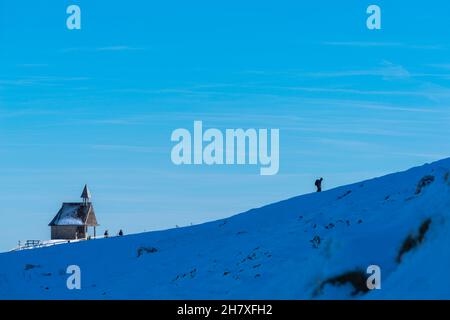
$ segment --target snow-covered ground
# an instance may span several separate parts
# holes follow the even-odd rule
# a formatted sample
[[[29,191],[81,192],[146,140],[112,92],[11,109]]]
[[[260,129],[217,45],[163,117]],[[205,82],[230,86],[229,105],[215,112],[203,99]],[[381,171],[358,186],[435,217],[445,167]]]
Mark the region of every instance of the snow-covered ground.
[[[79,299],[137,298],[150,299],[257,299],[261,298],[284,299],[360,298],[364,299],[417,298],[450,298],[450,158],[428,165],[319,193],[307,194],[256,209],[225,219],[190,227],[53,246],[45,248],[0,254],[0,298]],[[365,291],[361,286],[367,266],[374,264],[381,266],[381,290]],[[81,269],[81,290],[67,290],[67,265],[78,265]]]

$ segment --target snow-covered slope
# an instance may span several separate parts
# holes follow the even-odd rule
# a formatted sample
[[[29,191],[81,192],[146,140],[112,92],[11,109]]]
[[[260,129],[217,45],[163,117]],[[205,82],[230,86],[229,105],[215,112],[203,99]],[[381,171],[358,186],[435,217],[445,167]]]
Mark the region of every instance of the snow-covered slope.
[[[0,254],[0,298],[50,298],[54,299],[93,298],[195,299],[244,298],[304,299],[315,298],[450,298],[450,159],[446,159],[402,172],[318,193],[308,194],[246,212],[227,219],[190,227],[61,245],[45,248]],[[362,286],[367,266],[373,264],[381,267],[381,289],[366,292]],[[67,265],[78,265],[81,269],[81,290],[67,290]]]

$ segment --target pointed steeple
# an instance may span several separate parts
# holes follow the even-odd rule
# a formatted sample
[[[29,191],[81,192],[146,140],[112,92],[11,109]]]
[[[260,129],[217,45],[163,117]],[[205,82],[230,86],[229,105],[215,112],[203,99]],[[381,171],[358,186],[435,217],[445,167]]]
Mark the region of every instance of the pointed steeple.
[[[87,183],[84,187],[83,192],[82,190],[81,198],[83,199],[83,203],[85,204],[89,203],[91,198],[91,194],[87,185]]]

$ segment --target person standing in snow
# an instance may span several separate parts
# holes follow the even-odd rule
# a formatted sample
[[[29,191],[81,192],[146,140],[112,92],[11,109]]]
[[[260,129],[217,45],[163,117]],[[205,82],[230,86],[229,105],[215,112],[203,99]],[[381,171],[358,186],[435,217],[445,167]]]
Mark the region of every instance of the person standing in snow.
[[[316,188],[317,186],[317,192],[321,192],[322,190],[322,183],[323,179],[321,176],[321,178],[316,180],[315,183]]]

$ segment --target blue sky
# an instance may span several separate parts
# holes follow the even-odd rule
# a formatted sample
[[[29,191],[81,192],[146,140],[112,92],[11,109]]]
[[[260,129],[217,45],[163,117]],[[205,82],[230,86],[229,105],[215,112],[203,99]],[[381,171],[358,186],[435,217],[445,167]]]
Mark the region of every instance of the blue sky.
[[[48,223],[64,201],[77,201],[85,182],[90,185],[99,222],[113,234],[122,228],[128,233],[187,225],[215,219],[313,190],[314,178],[323,175],[325,189],[436,160],[450,156],[450,36],[449,3],[445,1],[261,1],[103,1],[0,0],[0,192],[2,225],[8,226],[0,235],[0,250],[10,249],[21,239],[48,239]],[[280,128],[280,170],[277,176],[260,176],[256,166],[174,166],[170,160],[171,132],[177,128],[192,128],[193,120],[202,120],[205,127],[226,128]],[[382,8],[382,30],[369,31],[366,27],[366,7],[376,3]],[[66,7],[78,3],[82,12],[82,30],[69,31],[66,27]]]

